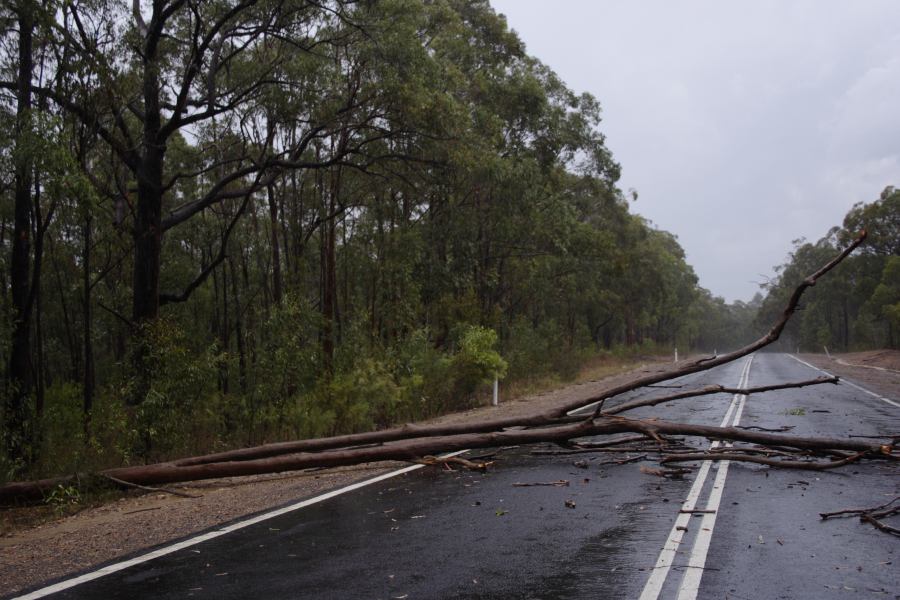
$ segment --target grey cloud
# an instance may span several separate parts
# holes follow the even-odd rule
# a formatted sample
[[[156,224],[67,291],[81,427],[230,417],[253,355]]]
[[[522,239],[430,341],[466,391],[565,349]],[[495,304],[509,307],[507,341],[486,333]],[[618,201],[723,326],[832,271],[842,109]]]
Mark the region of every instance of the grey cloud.
[[[573,89],[594,93],[604,106],[604,129],[610,147],[623,167],[622,189],[636,188],[641,196],[633,209],[678,236],[705,287],[729,299],[749,299],[757,289],[755,282],[784,260],[795,238],[819,239],[857,201],[873,201],[885,185],[900,184],[900,90],[900,3],[887,1],[854,3],[832,1],[694,2],[558,1],[550,4],[540,0],[494,0],[494,6],[522,36],[530,52],[556,70]]]

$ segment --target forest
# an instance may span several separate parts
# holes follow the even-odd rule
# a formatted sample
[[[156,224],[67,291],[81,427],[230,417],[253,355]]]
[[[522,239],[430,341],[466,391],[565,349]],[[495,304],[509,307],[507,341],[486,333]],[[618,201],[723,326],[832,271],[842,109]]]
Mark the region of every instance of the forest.
[[[789,349],[813,352],[848,351],[878,348],[900,348],[900,189],[888,185],[882,192],[879,198],[870,203],[858,203],[846,214],[842,226],[836,226],[815,243],[797,239],[786,263],[776,268],[776,276],[763,286],[767,296],[761,302],[755,319],[758,327],[777,315],[791,291],[809,269],[845,245],[853,236],[853,232],[866,229],[869,236],[858,252],[836,268],[829,278],[810,291],[801,313],[786,329],[783,345]]]
[[[864,227],[870,234],[862,249],[813,290],[781,343],[811,351],[900,346],[900,191],[888,187],[879,200],[853,208],[842,225],[815,244],[802,242],[754,301],[729,304],[701,287],[676,238],[631,211],[638,193],[617,188],[620,168],[604,142],[599,100],[573,91],[534,56],[485,0],[163,1],[144,2],[17,0],[0,8],[0,355],[3,365],[0,482],[154,461],[274,441],[369,431],[470,407],[485,384],[573,378],[584,363],[600,356],[727,350],[745,343],[771,322],[798,281]]]

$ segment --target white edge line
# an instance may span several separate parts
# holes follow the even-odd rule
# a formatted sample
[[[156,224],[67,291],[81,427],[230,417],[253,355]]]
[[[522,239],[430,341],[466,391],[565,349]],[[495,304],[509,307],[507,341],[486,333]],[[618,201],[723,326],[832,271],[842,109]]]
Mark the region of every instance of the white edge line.
[[[869,390],[839,375],[840,383],[846,384],[857,389],[882,401],[895,407],[900,408],[900,404]],[[812,369],[823,373],[834,378],[834,375],[807,362],[791,354],[788,354],[789,357]]]
[[[125,569],[175,552],[270,519],[332,498],[421,468],[425,465],[416,464],[383,474],[363,481],[357,482],[293,504],[202,534],[121,562],[111,564],[91,572],[47,586],[24,595],[15,597],[10,600],[33,600],[53,594]],[[463,454],[467,449],[443,455],[444,458]]]

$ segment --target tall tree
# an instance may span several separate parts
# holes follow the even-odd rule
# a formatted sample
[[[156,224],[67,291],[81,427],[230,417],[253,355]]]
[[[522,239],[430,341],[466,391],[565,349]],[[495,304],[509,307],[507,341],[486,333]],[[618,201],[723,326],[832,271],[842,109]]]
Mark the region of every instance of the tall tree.
[[[35,3],[25,0],[12,7],[18,26],[18,67],[16,75],[16,103],[14,169],[15,173],[14,194],[15,203],[10,266],[10,285],[13,315],[12,337],[8,370],[5,414],[7,439],[10,455],[16,459],[26,460],[26,451],[29,446],[28,419],[29,399],[33,384],[31,356],[31,315],[34,302],[34,291],[36,283],[31,280],[31,240],[33,205],[32,198],[33,153],[31,128],[33,59],[33,39],[37,7]]]

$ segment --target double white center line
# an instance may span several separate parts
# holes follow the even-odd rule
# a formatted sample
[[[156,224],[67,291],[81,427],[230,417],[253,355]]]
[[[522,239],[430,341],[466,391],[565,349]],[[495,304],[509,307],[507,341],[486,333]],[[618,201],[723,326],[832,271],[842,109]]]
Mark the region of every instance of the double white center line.
[[[716,476],[709,494],[700,525],[700,529],[696,536],[677,595],[678,600],[694,600],[697,596],[702,575],[728,471],[729,461],[719,461]],[[703,461],[701,467],[658,558],[655,566],[640,596],[640,600],[656,600],[660,595],[695,510],[712,466],[712,461]],[[735,426],[739,423],[745,403],[746,396],[738,394],[733,397],[720,426]],[[748,385],[752,356],[744,363],[738,387],[743,389]],[[720,446],[720,441],[714,441],[709,448],[714,449]]]

